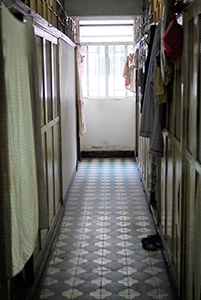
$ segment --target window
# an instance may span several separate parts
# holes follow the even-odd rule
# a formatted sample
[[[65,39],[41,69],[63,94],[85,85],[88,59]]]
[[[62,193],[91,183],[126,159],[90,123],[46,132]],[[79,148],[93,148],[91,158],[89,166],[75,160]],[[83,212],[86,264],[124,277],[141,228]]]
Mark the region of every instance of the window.
[[[82,47],[82,52],[84,59],[82,67],[83,87],[83,96],[90,98],[116,98],[132,96],[134,94],[125,89],[125,79],[122,77],[127,55],[132,52],[133,44],[133,25],[132,20],[126,20],[126,22],[119,24],[120,21],[101,21],[80,22],[80,39]]]

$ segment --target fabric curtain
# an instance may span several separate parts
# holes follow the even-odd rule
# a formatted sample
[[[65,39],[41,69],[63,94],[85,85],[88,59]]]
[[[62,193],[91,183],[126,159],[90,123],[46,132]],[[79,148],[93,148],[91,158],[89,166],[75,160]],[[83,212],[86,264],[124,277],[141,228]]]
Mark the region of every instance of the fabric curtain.
[[[30,50],[33,46],[34,34],[32,22],[23,23],[18,20],[6,9],[1,6],[0,17],[0,86],[0,100],[1,104],[0,115],[1,124],[0,139],[1,144],[0,151],[1,162],[0,169],[0,205],[1,209],[0,226],[1,241],[0,266],[0,277],[1,281],[12,277],[20,272],[33,253],[36,243],[39,219],[38,216],[38,195],[37,166],[35,148],[35,138],[34,131],[35,125],[33,121],[32,103],[33,89],[34,82],[31,78],[30,65],[30,59],[31,55]]]
[[[79,44],[76,49],[77,59],[77,96],[78,106],[79,124],[79,135],[80,137],[84,135],[86,132],[86,126],[85,111],[85,107],[83,97],[82,87],[81,68],[82,60],[83,58],[81,54],[80,48]]]

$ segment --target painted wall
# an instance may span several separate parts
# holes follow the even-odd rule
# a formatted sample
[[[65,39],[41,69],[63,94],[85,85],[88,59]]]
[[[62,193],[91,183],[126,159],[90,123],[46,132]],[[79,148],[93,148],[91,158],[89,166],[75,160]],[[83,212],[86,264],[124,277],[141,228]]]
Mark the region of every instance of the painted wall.
[[[65,1],[64,5],[68,15],[71,16],[112,16],[119,15],[117,16],[134,15],[142,15],[143,1],[139,0],[100,0],[72,0],[70,1]]]
[[[64,197],[68,188],[74,172],[76,167],[77,155],[76,129],[76,118],[75,79],[75,49],[62,40],[60,40],[59,45],[59,49],[60,79],[60,90],[61,112],[61,130],[62,152],[62,177],[63,195]]]
[[[86,128],[87,132],[81,139],[81,151],[116,151],[135,150],[135,103],[134,99],[110,100],[112,99],[98,100],[91,100],[87,99],[85,102],[86,124]]]

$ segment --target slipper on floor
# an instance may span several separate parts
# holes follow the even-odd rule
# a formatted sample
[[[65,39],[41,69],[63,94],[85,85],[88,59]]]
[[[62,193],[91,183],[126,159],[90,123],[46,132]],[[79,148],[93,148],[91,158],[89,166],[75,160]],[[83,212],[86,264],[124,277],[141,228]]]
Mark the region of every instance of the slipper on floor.
[[[147,250],[156,251],[157,249],[157,247],[153,244],[149,242],[151,241],[146,240],[142,242],[142,245],[145,250]]]
[[[158,234],[154,235],[148,235],[147,238],[142,238],[141,241],[144,249],[150,250],[155,249],[153,248],[159,249],[163,248],[163,246],[161,238]]]

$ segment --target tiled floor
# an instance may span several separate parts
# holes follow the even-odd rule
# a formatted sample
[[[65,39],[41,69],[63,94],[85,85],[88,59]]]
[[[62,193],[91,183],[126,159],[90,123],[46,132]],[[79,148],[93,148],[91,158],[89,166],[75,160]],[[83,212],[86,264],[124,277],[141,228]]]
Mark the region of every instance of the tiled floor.
[[[85,300],[100,299],[110,300],[131,299],[138,299],[145,300],[156,299],[171,300],[175,299],[161,250],[153,251],[143,250],[140,238],[156,233],[154,225],[143,190],[136,164],[133,159],[99,159],[83,160],[76,175],[69,197],[62,222],[39,287],[35,300],[42,299],[54,300],[75,299]]]

